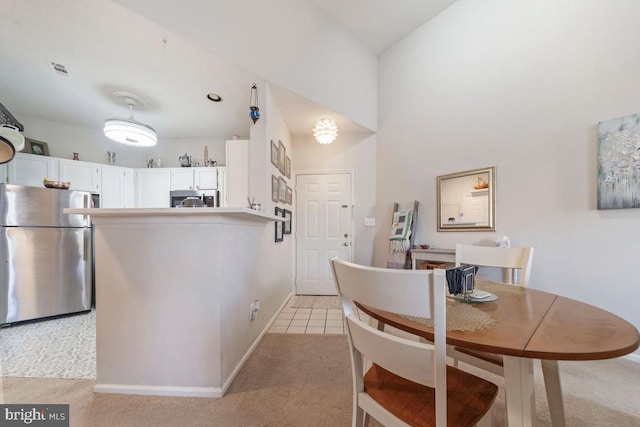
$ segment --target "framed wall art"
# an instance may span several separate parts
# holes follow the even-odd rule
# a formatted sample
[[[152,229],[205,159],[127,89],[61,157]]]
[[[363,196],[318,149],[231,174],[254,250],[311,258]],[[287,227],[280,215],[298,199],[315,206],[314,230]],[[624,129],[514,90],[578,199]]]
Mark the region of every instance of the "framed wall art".
[[[285,167],[286,149],[282,141],[278,140],[278,168],[280,172],[284,175],[285,175]]]
[[[283,209],[283,217],[285,218],[283,235],[284,234],[291,234],[292,220],[292,211],[291,211],[287,209]]]
[[[286,188],[285,199],[285,203],[291,205],[292,205],[292,190],[288,185]]]
[[[278,158],[279,160],[279,154],[278,147],[275,142],[271,139],[271,162],[275,167],[279,169]]]
[[[640,176],[637,171],[640,170],[640,158],[632,153],[637,153],[640,145],[640,114],[633,114],[598,123],[598,171],[597,194],[597,209],[613,209],[640,208]]]
[[[286,177],[290,179],[291,177],[291,160],[287,155],[285,158],[284,174]]]
[[[275,242],[282,242],[283,240],[284,228],[284,222],[282,221],[275,221],[275,226],[274,224],[275,230]],[[282,209],[278,207],[275,207],[275,216],[282,217],[283,215]]]
[[[25,147],[22,152],[34,154],[38,155],[49,156],[49,152],[48,145],[46,142],[39,141],[31,139],[25,138]]]
[[[272,175],[272,181],[271,185],[272,189],[272,201],[277,203],[279,200],[279,182],[278,178],[274,175]]]
[[[278,201],[283,202],[287,201],[286,200],[286,189],[287,187],[286,182],[282,176],[281,175],[278,179]]]

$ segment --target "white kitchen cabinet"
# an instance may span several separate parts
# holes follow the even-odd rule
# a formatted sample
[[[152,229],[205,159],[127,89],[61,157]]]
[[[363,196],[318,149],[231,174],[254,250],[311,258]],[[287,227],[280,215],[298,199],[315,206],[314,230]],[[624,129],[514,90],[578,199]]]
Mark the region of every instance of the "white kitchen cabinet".
[[[16,153],[14,159],[7,164],[7,182],[13,184],[38,187],[43,187],[43,182],[44,178],[55,181],[59,181],[59,159],[46,156],[22,153]]]
[[[246,207],[249,194],[249,174],[248,170],[249,160],[249,140],[226,140],[226,192],[227,206],[234,207]]]
[[[115,166],[102,165],[102,177],[100,203],[100,208],[127,208],[134,207],[134,169]]]
[[[220,195],[221,200],[220,205],[222,207],[226,207],[230,206],[228,202],[227,179],[227,171],[226,167],[218,167],[218,188]]]
[[[160,208],[165,207],[170,207],[171,175],[171,168],[150,168],[148,169],[137,169],[135,175],[135,199],[137,203],[137,207],[143,208],[150,207]]]
[[[193,168],[170,168],[171,174],[171,190],[194,190],[194,173]]]
[[[71,182],[70,189],[74,190],[89,191],[93,193],[100,193],[101,183],[101,175],[102,169],[100,164],[73,160],[59,159],[59,180],[63,182]]]
[[[201,168],[194,168],[194,177],[195,189],[200,190],[218,189],[218,182],[219,168],[215,167],[203,167]]]

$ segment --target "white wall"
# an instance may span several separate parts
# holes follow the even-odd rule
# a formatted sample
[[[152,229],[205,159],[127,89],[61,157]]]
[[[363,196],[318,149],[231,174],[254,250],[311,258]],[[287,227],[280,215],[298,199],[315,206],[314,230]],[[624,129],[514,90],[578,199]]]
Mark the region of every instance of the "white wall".
[[[137,168],[145,167],[148,159],[161,159],[161,167],[180,167],[179,157],[187,153],[192,156],[192,161],[204,166],[204,146],[208,147],[209,158],[217,161],[219,166],[225,166],[225,137],[216,137],[208,139],[160,139],[155,147],[149,148],[141,148],[131,147],[114,142],[105,137],[101,130],[91,129],[54,122],[32,116],[18,115],[18,119],[24,126],[25,130],[23,134],[27,138],[47,142],[50,156],[71,159],[74,152],[78,152],[80,160],[84,161],[107,164],[107,152],[112,151],[116,153],[116,165]]]
[[[376,129],[377,91],[376,57],[342,28],[332,21],[311,2],[294,0],[273,0],[266,2],[234,2],[218,0],[201,0],[191,1],[186,9],[183,2],[146,0],[112,0],[117,3],[152,20],[200,46],[267,79],[341,114],[370,129]]]
[[[640,311],[636,310],[640,292],[636,269],[640,238],[640,209],[601,211],[596,210],[597,122],[640,111],[640,56],[638,52],[640,3],[632,0],[559,0],[546,2],[502,0],[471,1],[460,0],[387,52],[379,60],[379,117],[377,183],[377,220],[389,221],[388,205],[397,199],[422,201],[417,242],[452,248],[455,243],[492,242],[504,234],[511,236],[513,245],[530,245],[535,248],[531,287],[565,295],[616,313],[640,328]],[[495,165],[497,169],[497,232],[436,232],[436,176]],[[385,232],[378,231],[375,263],[382,266],[386,257]]]
[[[376,191],[376,172],[374,166],[376,162],[376,136],[365,134],[339,134],[337,140],[329,145],[322,145],[318,143],[311,137],[295,137],[293,143],[296,156],[292,167],[294,172],[309,170],[353,170],[355,179],[355,223],[354,262],[366,265],[373,265],[373,247],[376,227],[364,227],[364,217],[375,217]],[[389,232],[391,221],[383,223],[378,222],[377,227]],[[391,205],[389,211],[393,210]]]

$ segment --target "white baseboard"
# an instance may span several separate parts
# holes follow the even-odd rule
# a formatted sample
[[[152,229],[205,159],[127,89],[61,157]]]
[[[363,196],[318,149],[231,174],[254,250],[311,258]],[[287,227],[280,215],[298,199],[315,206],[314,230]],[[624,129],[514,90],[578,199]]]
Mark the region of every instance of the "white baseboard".
[[[206,387],[183,387],[161,386],[141,386],[121,384],[96,384],[93,391],[97,393],[120,394],[151,395],[160,396],[194,397],[209,398],[217,398],[222,397],[224,393],[220,388]]]
[[[224,383],[221,388],[207,387],[187,387],[165,386],[132,385],[120,384],[96,384],[94,387],[94,392],[99,393],[124,394],[147,395],[188,397],[219,398],[224,395],[241,369],[276,319],[280,312],[286,305],[293,293],[290,293],[248,349]]]
[[[281,305],[276,311],[265,327],[254,341],[226,380],[222,386],[222,395],[224,395],[240,370],[254,351],[257,346],[268,331],[273,323],[276,319],[281,311],[286,305],[289,300],[293,294],[290,293]]]

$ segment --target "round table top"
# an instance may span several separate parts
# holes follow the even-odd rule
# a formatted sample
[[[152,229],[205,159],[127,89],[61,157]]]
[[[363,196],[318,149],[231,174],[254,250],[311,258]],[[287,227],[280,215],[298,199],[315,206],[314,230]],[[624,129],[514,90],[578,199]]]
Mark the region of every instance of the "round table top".
[[[635,327],[625,320],[605,310],[568,298],[537,290],[506,284],[478,281],[476,287],[499,296],[496,301],[471,303],[472,307],[486,313],[495,321],[492,326],[474,330],[447,330],[447,344],[468,349],[506,355],[547,360],[598,360],[623,356],[636,350],[640,345],[640,335]],[[428,326],[396,314],[360,306],[364,312],[384,323],[433,341],[433,330]],[[455,304],[468,304],[456,300]]]

